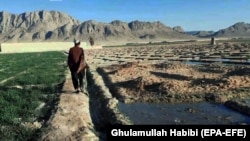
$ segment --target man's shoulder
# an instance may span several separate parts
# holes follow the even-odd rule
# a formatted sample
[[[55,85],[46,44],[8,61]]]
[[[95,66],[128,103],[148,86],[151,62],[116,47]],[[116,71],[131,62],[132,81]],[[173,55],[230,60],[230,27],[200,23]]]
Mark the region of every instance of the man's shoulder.
[[[78,49],[83,51],[84,49],[82,47],[78,47],[80,48]]]
[[[74,47],[70,47],[69,50],[73,50]]]
[[[83,51],[84,53],[84,49],[80,47],[71,47],[69,50],[69,52],[73,53],[74,52],[79,52]]]

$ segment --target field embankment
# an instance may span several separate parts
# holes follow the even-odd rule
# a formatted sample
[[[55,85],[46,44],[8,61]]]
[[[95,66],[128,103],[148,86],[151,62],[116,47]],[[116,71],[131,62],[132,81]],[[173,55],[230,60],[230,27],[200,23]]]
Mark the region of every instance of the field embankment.
[[[15,53],[32,52],[40,52],[57,51],[68,51],[70,47],[74,46],[73,42],[37,42],[39,43],[33,42],[29,42],[31,43],[2,43],[1,46],[1,53]],[[81,42],[81,47],[82,47],[87,50],[90,49],[99,49],[103,47],[100,45],[91,46],[89,45],[85,42]]]

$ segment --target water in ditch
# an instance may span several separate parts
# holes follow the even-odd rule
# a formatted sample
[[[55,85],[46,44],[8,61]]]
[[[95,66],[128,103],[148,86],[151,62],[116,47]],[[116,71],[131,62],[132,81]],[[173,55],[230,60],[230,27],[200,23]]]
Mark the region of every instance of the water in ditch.
[[[152,125],[175,124],[198,124],[209,125],[213,124],[230,125],[245,124],[250,125],[250,116],[248,116],[232,110],[220,104],[216,104],[205,102],[195,103],[167,104],[137,103],[126,104],[124,103],[119,103],[118,107],[121,112],[126,116],[136,125],[142,125],[147,124]]]

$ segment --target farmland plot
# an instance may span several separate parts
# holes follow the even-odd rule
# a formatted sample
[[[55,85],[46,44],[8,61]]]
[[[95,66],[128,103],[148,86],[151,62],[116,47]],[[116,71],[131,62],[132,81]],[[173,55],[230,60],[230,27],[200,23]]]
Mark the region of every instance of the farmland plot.
[[[66,59],[64,54],[60,52],[38,52],[36,53],[29,53],[7,54],[0,54],[0,112],[1,113],[0,120],[0,140],[29,140],[38,136],[41,132],[41,128],[43,125],[44,120],[48,119],[52,109],[53,109],[53,104],[57,99],[61,89],[63,83],[65,79],[65,73],[66,68],[64,64]]]
[[[250,46],[249,42],[221,42],[215,45],[210,45],[209,43],[199,44],[192,44],[158,45],[149,44],[123,47],[107,47],[100,51],[86,51],[88,57],[88,61],[92,66],[96,66],[98,72],[102,76],[112,95],[120,101],[120,110],[132,120],[136,124],[216,124],[249,124],[250,120],[249,116],[250,80],[249,74],[250,68],[249,63],[249,56]],[[229,111],[232,109],[236,111]],[[195,107],[201,107],[200,109]]]

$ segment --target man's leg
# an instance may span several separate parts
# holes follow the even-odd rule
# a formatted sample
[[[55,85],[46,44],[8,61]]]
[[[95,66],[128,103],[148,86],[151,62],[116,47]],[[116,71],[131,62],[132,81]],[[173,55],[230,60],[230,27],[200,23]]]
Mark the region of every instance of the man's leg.
[[[84,74],[84,70],[80,72],[79,73],[78,75],[80,86],[81,91],[83,92],[83,86],[84,86],[83,82]]]
[[[77,91],[79,87],[78,84],[78,77],[76,72],[71,72],[72,82],[75,90]]]

